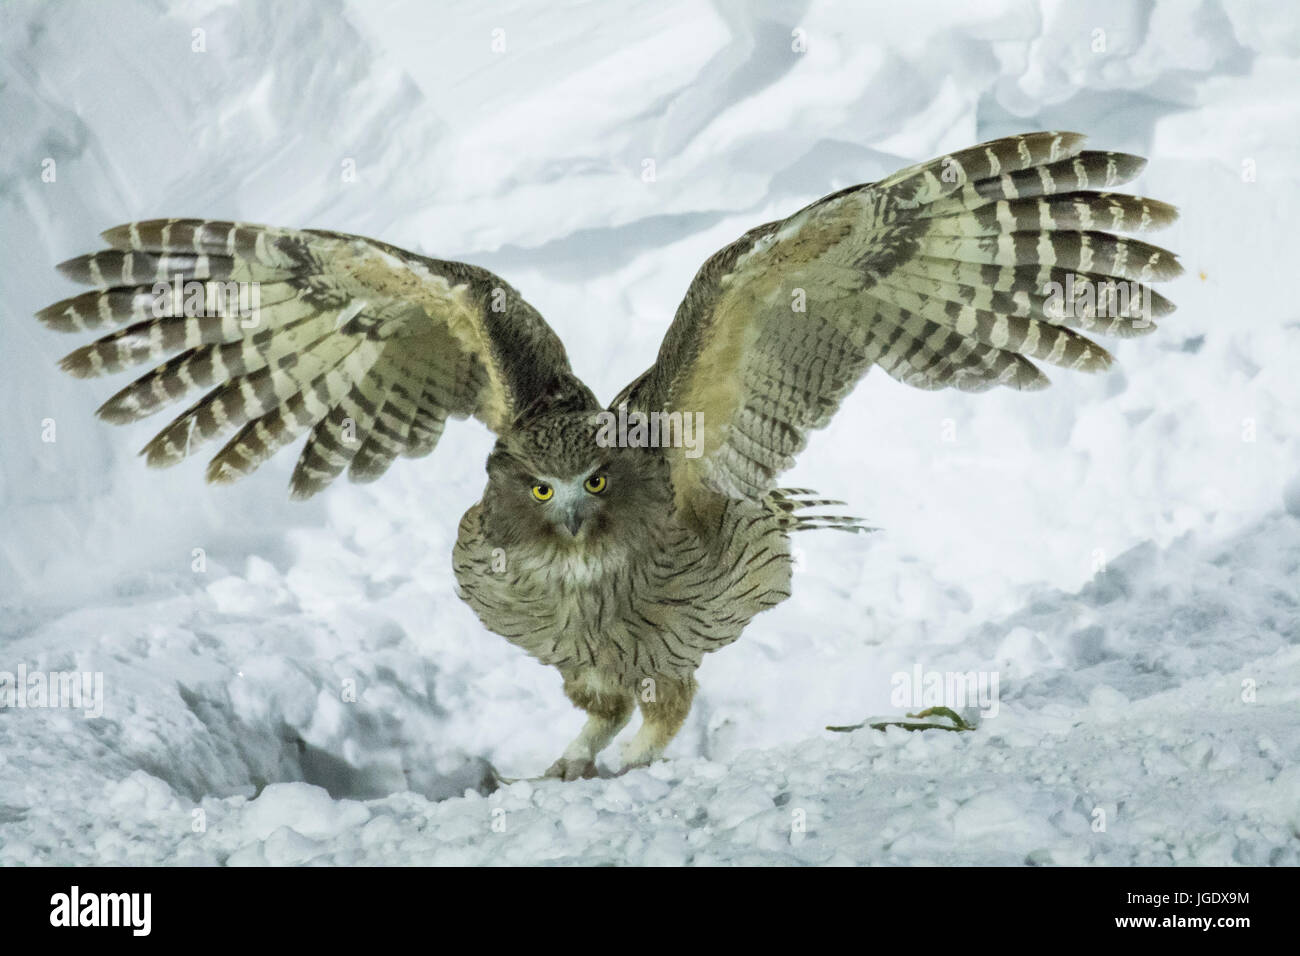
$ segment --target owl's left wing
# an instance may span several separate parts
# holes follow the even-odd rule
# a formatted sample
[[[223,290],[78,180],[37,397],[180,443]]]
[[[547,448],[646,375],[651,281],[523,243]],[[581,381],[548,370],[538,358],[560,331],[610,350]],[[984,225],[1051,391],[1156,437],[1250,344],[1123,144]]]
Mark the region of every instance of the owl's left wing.
[[[313,495],[345,470],[354,482],[376,479],[399,456],[416,457],[432,452],[447,419],[474,416],[500,435],[533,409],[570,401],[589,408],[595,398],[572,373],[562,343],[540,315],[498,276],[476,266],[424,257],[372,239],[321,230],[286,229],[231,222],[175,219],[128,223],[103,233],[111,249],[68,260],[59,269],[94,289],[46,308],[37,315],[49,328],[67,332],[112,330],[63,358],[62,368],[79,377],[99,376],[166,359],[106,401],[97,414],[113,424],[140,420],[198,389],[206,392],[142,449],[150,466],[170,466],[222,432],[235,432],[208,465],[207,480],[226,483],[250,472],[289,442],[309,431],[292,478],[292,494],[299,499]]]
[[[653,365],[614,401],[644,412],[663,410],[697,415],[703,444],[694,457],[678,446],[668,450],[678,502],[700,491],[755,498],[767,492],[805,444],[808,431],[826,425],[842,400],[873,363],[906,384],[932,389],[950,386],[975,391],[1000,385],[1033,390],[1049,383],[1032,359],[1088,372],[1108,368],[1111,355],[1075,329],[1124,336],[1143,334],[1174,307],[1146,285],[1182,272],[1172,253],[1113,233],[1160,227],[1177,218],[1173,206],[1104,190],[1138,176],[1146,161],[1120,153],[1083,151],[1080,134],[1045,132],[999,139],[903,170],[885,180],[836,192],[779,221],[759,226],[711,257],[695,275]]]

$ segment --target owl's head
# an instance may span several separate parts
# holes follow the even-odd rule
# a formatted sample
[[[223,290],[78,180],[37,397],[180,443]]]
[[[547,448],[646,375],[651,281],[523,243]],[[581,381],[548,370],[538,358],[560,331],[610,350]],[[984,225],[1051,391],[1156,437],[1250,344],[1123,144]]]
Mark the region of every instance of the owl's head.
[[[487,462],[488,484],[483,497],[485,527],[493,541],[501,543],[536,542],[579,547],[612,537],[643,534],[649,522],[663,520],[671,504],[665,463],[655,449],[610,447],[598,441],[601,429],[592,411],[547,414],[516,427],[499,439]]]

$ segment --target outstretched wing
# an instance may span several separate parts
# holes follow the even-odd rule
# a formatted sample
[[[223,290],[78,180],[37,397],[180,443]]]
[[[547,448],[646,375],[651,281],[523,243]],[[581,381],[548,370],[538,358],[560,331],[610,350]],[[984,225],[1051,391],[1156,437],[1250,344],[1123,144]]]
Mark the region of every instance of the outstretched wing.
[[[1089,372],[1109,367],[1110,354],[1076,330],[1127,336],[1152,330],[1151,319],[1174,308],[1146,284],[1182,272],[1172,253],[1111,233],[1161,227],[1177,218],[1173,206],[1104,190],[1135,178],[1146,161],[1126,154],[1082,151],[1082,135],[1050,131],[1000,139],[903,170],[881,182],[848,188],[819,200],[784,220],[759,226],[710,258],[696,274],[665,338],[655,364],[614,401],[642,411],[667,410],[699,414],[703,443],[697,458],[670,450],[675,493],[686,504],[700,491],[755,498],[767,492],[805,444],[808,431],[825,425],[851,389],[873,363],[907,384],[929,389],[951,386],[976,392],[999,384],[1028,390],[1049,384],[1032,359]]]
[[[65,275],[96,288],[46,308],[37,315],[49,328],[72,332],[115,329],[62,359],[62,368],[79,377],[99,376],[172,356],[114,395],[97,412],[106,422],[123,423],[142,419],[194,390],[209,390],[141,450],[152,467],[175,464],[217,434],[238,429],[208,465],[207,480],[226,483],[251,472],[280,448],[311,430],[292,477],[293,497],[310,497],[347,469],[352,481],[374,480],[400,455],[416,457],[432,452],[448,417],[475,416],[499,434],[522,412],[544,400],[575,394],[594,406],[590,393],[572,374],[562,343],[537,312],[500,278],[476,266],[425,258],[371,239],[319,230],[293,230],[205,220],[157,220],[125,224],[102,234],[112,249],[71,259],[58,267]]]

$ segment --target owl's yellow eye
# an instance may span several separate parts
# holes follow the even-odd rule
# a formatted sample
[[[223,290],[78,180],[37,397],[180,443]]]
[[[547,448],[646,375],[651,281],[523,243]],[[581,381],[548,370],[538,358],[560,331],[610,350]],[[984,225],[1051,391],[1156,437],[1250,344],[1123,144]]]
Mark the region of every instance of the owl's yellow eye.
[[[584,481],[584,487],[589,493],[596,494],[602,493],[605,489],[608,481],[604,475],[593,475]]]
[[[532,495],[538,502],[543,502],[552,498],[554,494],[554,489],[548,485],[543,483],[533,484],[531,491]]]

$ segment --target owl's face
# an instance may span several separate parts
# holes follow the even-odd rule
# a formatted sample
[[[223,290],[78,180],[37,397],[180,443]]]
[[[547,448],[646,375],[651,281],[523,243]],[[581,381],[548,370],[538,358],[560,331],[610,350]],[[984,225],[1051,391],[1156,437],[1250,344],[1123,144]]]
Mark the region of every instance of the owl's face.
[[[485,527],[492,542],[505,545],[524,542],[542,543],[565,547],[581,547],[615,538],[643,535],[649,522],[663,522],[672,506],[662,459],[654,449],[603,447],[597,442],[598,428],[590,412],[549,415],[514,430],[499,440],[487,462],[489,481],[483,497]]]

